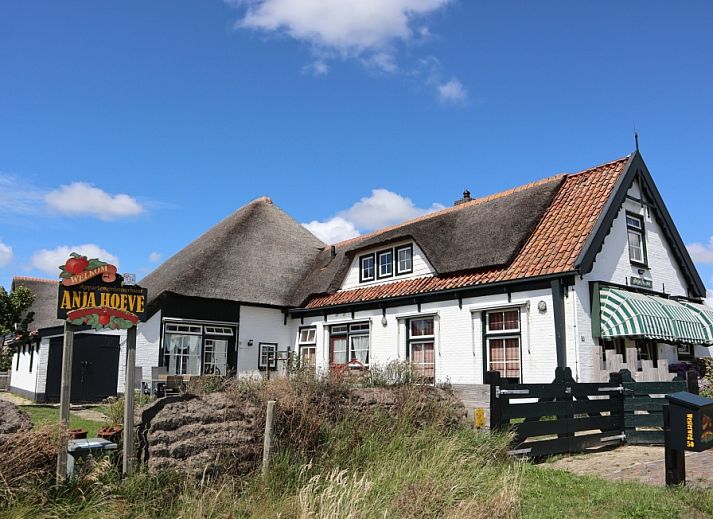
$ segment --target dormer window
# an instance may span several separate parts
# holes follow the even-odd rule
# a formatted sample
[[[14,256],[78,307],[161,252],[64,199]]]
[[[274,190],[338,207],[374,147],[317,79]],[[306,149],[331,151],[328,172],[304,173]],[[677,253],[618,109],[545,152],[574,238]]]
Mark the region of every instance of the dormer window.
[[[378,253],[378,274],[377,278],[385,278],[393,276],[393,249],[389,249]]]
[[[375,279],[375,254],[369,254],[360,257],[360,282],[371,281]]]
[[[399,275],[411,273],[413,272],[413,248],[411,244],[403,246],[396,248],[396,274]]]
[[[626,219],[630,262],[634,264],[646,266],[647,262],[644,224],[642,216],[631,213],[626,213]]]

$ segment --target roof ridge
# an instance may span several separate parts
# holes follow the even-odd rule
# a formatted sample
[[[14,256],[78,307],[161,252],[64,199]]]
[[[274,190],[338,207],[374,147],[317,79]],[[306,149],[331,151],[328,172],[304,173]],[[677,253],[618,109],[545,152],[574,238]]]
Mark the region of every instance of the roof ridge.
[[[437,211],[430,212],[415,218],[410,219],[400,223],[389,226],[346,240],[332,244],[335,246],[340,246],[376,236],[383,233],[390,231],[421,221],[439,216],[498,199],[536,187],[541,185],[559,180],[567,175],[563,173],[548,177],[481,197],[449,207],[446,207]]]
[[[611,161],[594,166],[584,169],[578,171],[573,173],[567,173],[566,175],[570,177],[584,174],[593,172],[595,170],[616,164],[630,159],[633,153],[627,155]]]
[[[59,283],[59,280],[44,278],[35,277],[29,276],[13,276],[13,281],[31,281],[47,283]]]

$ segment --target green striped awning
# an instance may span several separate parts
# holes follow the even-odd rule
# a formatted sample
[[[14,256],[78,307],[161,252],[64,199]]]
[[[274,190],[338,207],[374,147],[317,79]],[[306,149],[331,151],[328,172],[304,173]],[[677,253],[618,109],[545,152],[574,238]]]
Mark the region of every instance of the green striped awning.
[[[713,344],[713,308],[706,305],[698,304],[685,301],[681,303],[695,315],[703,326],[706,339],[704,343],[709,345]]]
[[[664,342],[694,344],[704,344],[707,339],[705,327],[692,311],[676,301],[610,287],[600,287],[601,337],[607,339],[618,337],[630,337],[651,339]]]

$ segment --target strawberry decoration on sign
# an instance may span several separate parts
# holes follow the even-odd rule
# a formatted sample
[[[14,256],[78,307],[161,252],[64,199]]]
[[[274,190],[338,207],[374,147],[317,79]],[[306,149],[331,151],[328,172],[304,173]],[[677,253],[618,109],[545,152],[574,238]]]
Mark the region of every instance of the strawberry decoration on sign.
[[[100,260],[96,258],[89,259],[85,256],[72,252],[69,259],[64,264],[59,266],[60,272],[60,277],[63,285],[70,286],[82,283],[96,276],[101,275],[104,282],[109,283],[114,282],[116,278],[116,267]]]

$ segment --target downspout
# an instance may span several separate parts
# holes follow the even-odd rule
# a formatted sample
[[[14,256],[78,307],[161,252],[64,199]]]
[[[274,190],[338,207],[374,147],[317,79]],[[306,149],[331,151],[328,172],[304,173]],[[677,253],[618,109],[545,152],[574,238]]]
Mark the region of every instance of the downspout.
[[[566,328],[565,319],[563,286],[558,279],[551,280],[551,288],[553,304],[555,335],[557,366],[563,368],[567,366],[566,351]]]

